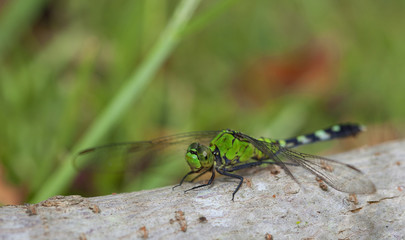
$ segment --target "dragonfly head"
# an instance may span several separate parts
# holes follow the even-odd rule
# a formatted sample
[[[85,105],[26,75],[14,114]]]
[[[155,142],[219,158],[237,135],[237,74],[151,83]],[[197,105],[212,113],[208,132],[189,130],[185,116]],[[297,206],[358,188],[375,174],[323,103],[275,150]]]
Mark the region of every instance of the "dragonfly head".
[[[190,144],[187,150],[185,158],[189,166],[192,171],[197,171],[203,168],[211,168],[214,162],[214,157],[211,150],[206,146],[202,145],[198,143],[193,143],[191,144]]]

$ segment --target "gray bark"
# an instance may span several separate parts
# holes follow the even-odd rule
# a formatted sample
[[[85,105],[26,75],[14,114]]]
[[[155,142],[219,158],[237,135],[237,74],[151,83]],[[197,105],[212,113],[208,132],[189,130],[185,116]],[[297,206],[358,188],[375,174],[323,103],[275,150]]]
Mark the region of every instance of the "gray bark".
[[[57,196],[33,205],[5,206],[0,208],[0,239],[138,239],[142,238],[159,239],[264,239],[271,236],[276,239],[405,239],[405,141],[388,143],[373,147],[360,149],[331,157],[342,162],[349,163],[359,168],[375,183],[377,190],[376,194],[354,196],[336,191],[329,187],[326,191],[321,189],[313,175],[298,171],[302,187],[298,185],[282,171],[276,175],[267,168],[255,168],[243,173],[247,180],[236,195],[234,203],[230,197],[237,183],[232,179],[220,178],[210,187],[183,194],[184,190],[196,185],[195,183],[186,183],[172,191],[172,186],[151,190],[88,198],[77,196]]]

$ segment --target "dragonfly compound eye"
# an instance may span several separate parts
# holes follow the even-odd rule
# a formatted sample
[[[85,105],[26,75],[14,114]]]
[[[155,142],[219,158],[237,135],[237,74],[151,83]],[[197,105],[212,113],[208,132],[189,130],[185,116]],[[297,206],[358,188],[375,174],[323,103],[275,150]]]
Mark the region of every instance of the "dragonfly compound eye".
[[[201,163],[199,159],[198,152],[199,144],[197,143],[192,143],[188,148],[185,157],[187,162],[189,166],[192,171],[196,171],[202,168],[202,167]]]

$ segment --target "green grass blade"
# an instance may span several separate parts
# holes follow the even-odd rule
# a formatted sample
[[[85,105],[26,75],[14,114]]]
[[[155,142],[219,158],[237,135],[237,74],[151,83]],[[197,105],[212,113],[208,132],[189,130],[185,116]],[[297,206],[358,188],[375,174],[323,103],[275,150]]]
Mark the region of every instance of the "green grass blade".
[[[190,22],[184,30],[183,29],[182,35],[190,35],[202,29],[208,25],[213,23],[216,19],[218,17],[224,12],[226,11],[234,4],[240,0],[221,0],[223,1],[218,1],[214,3],[211,7],[204,12],[199,15],[195,16],[195,18],[191,21]]]
[[[72,164],[73,155],[76,151],[92,145],[112,128],[112,127],[129,108],[134,101],[139,98],[146,85],[151,82],[152,78],[169,54],[180,40],[179,33],[183,30],[198,4],[200,0],[183,0],[178,6],[172,18],[148,56],[145,60],[123,86],[116,96],[106,108],[100,116],[84,136],[80,142],[73,148],[73,154],[69,156],[57,170],[48,179],[40,190],[32,197],[31,202],[39,202],[51,196],[61,193],[69,184],[73,178],[76,172]]]

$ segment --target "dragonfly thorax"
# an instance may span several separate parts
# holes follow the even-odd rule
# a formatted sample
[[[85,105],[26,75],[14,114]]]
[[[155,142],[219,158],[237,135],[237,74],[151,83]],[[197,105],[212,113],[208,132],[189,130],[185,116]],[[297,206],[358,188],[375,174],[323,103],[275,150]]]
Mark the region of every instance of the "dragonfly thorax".
[[[198,143],[194,143],[190,144],[187,150],[185,158],[189,166],[192,171],[197,171],[203,168],[209,168],[213,166],[214,162],[214,156],[211,150],[206,146],[202,145]]]

